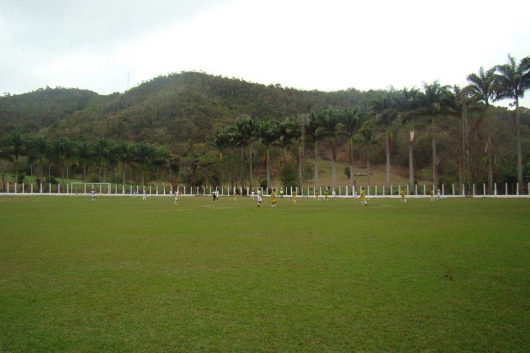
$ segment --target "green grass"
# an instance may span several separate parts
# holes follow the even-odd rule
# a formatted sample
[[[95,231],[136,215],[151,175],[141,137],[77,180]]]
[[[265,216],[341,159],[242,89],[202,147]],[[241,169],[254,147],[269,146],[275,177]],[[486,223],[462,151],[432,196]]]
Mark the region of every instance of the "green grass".
[[[360,207],[358,200],[319,201],[301,198],[295,206],[289,198],[279,199],[278,207],[272,210],[268,197],[260,209],[248,198],[223,198],[217,204],[205,197],[186,198],[177,206],[167,198],[100,197],[93,203],[87,197],[0,197],[0,352],[349,352],[530,352],[530,199],[445,199],[431,203],[428,199],[411,199],[404,205],[397,199],[372,199],[368,207]]]

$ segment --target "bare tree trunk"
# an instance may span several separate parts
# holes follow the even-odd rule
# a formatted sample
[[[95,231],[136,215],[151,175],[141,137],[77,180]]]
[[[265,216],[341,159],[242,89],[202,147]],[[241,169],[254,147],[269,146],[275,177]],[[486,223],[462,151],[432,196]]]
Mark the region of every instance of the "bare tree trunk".
[[[433,182],[435,189],[435,191],[438,187],[438,181],[437,164],[436,137],[435,130],[436,132],[436,127],[433,120],[432,127],[432,144],[433,158],[432,162],[433,170]]]
[[[303,159],[302,150],[300,145],[298,145],[298,186],[299,192],[304,189],[303,188],[302,182],[303,180]]]
[[[389,133],[387,130],[386,139],[386,175],[387,187],[390,192],[391,192],[390,187],[391,187],[390,182],[391,171],[390,152],[390,138]]]
[[[353,189],[355,181],[354,178],[354,154],[353,141],[350,140],[350,153],[349,151],[350,157],[350,185]]]
[[[519,194],[523,195],[524,191],[523,178],[522,154],[521,136],[520,119],[519,101],[516,97],[516,123],[517,145],[517,166],[518,170],[517,172],[518,188]]]
[[[409,142],[409,192],[413,194],[414,186],[414,165],[413,146],[413,139],[411,138]]]
[[[319,187],[319,183],[318,166],[318,142],[315,142],[314,150],[315,158],[315,188],[317,188]]]
[[[336,168],[335,166],[336,162],[336,145],[335,141],[332,141],[332,190],[335,190],[336,184]]]
[[[271,148],[267,147],[266,154],[266,167],[267,183],[267,187],[270,187],[271,180],[270,175],[270,149]]]

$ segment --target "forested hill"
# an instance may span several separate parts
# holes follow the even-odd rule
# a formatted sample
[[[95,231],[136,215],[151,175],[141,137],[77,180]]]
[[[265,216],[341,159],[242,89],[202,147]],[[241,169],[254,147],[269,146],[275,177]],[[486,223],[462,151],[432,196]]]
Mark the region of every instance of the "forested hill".
[[[337,107],[366,106],[379,93],[374,91],[363,92],[353,89],[334,92],[304,91],[273,85],[263,85],[240,80],[194,72],[185,72],[155,78],[125,92],[102,96],[88,90],[59,88],[47,88],[20,95],[0,97],[0,138],[14,130],[19,130],[30,135],[43,133],[50,137],[65,136],[74,139],[82,137],[106,137],[118,140],[173,145],[192,140],[197,142],[204,141],[218,124],[232,121],[246,115],[263,119],[281,119],[332,105]]]

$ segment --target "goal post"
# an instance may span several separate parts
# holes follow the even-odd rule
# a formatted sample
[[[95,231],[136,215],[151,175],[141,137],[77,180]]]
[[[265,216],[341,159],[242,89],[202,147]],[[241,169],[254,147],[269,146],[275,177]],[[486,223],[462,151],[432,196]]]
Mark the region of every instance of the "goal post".
[[[96,194],[111,194],[111,183],[93,182],[71,182],[71,194],[86,194],[90,193],[93,188]]]

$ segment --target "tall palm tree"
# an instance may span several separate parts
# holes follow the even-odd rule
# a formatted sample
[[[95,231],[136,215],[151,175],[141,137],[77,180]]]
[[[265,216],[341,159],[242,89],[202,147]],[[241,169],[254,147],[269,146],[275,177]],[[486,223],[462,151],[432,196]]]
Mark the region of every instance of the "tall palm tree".
[[[375,119],[370,118],[366,114],[366,120],[362,125],[359,131],[361,135],[361,147],[365,150],[366,158],[366,175],[367,187],[370,188],[370,157],[374,152],[378,146],[378,142],[376,138],[374,133]]]
[[[433,184],[438,188],[438,174],[437,170],[438,164],[436,138],[437,119],[443,115],[449,98],[449,86],[443,86],[437,81],[435,81],[431,84],[424,83],[423,92],[418,93],[418,110],[421,115],[429,119],[432,131],[432,151],[433,155],[432,159],[433,171]]]
[[[170,151],[164,146],[160,146],[154,150],[153,157],[153,165],[156,167],[158,183],[159,187],[161,186],[162,178],[162,172],[164,169],[164,167],[168,167],[168,165],[171,155]]]
[[[508,99],[513,100],[511,106],[515,105],[516,134],[517,138],[517,177],[519,189],[519,193],[523,193],[524,188],[523,181],[523,174],[522,151],[521,138],[520,115],[519,98],[523,98],[525,93],[530,87],[530,57],[525,57],[517,64],[514,58],[508,54],[508,63],[503,65],[496,66],[497,72],[494,77],[495,93],[494,101]]]
[[[94,161],[95,156],[94,147],[93,143],[87,140],[82,140],[77,144],[76,151],[76,157],[79,164],[82,168],[83,172],[83,182],[86,182],[86,174],[89,167]]]
[[[219,161],[222,162],[223,158],[223,153],[226,148],[230,146],[229,135],[227,129],[225,128],[218,127],[209,141],[208,144],[216,149],[219,155]],[[223,188],[223,167],[224,166],[220,165],[219,170],[219,179],[220,187]]]
[[[339,114],[339,119],[340,123],[339,127],[341,135],[345,135],[348,140],[348,150],[350,166],[350,184],[353,189],[354,185],[354,159],[355,137],[358,133],[364,121],[365,115],[362,114],[359,107],[353,107],[353,108],[341,110]]]
[[[319,142],[322,137],[318,135],[317,131],[320,126],[318,112],[311,111],[309,118],[309,122],[306,128],[306,134],[308,138],[312,141],[313,145],[314,157],[315,160],[314,165],[314,184],[315,190],[319,185],[319,169],[318,165],[319,153]]]
[[[236,159],[236,155],[235,151],[236,147],[242,146],[241,139],[242,141],[241,135],[235,122],[233,124],[226,126],[225,129],[228,138],[228,142],[230,149],[230,178],[231,188],[235,187],[237,183],[238,175],[241,174],[241,168],[234,168],[234,159]]]
[[[490,103],[495,97],[495,93],[494,80],[496,68],[492,68],[486,71],[481,67],[477,75],[474,73],[467,76],[467,80],[469,84],[468,89],[474,97],[475,101],[484,103],[484,111],[481,120],[485,120],[486,124],[490,125]],[[488,194],[492,195],[493,185],[493,173],[492,150],[492,136],[491,126],[488,126],[486,130],[487,138],[487,144],[486,148],[487,152],[488,168]]]
[[[452,115],[457,118],[461,125],[460,142],[458,149],[458,154],[459,186],[468,183],[469,163],[469,141],[468,120],[467,116],[470,111],[475,110],[474,105],[474,95],[471,93],[472,89],[470,85],[463,88],[455,85],[449,95],[447,103],[448,112]],[[482,117],[478,119],[476,126],[480,125],[478,121],[483,121],[484,117],[483,113],[484,109],[480,109]]]
[[[75,156],[75,146],[73,142],[68,138],[64,137],[60,137],[55,141],[54,146],[54,151],[53,155],[56,162],[59,166],[61,174],[61,185],[65,191],[65,172],[67,167]]]
[[[270,164],[270,150],[273,144],[277,141],[278,135],[278,122],[267,120],[260,123],[257,134],[259,141],[266,149],[266,177],[267,187],[271,187]]]
[[[7,137],[4,143],[4,153],[12,160],[15,172],[15,183],[18,183],[19,165],[20,161],[20,157],[27,155],[27,143],[26,139],[23,134],[19,131],[12,131]]]
[[[339,119],[338,115],[335,109],[331,105],[326,109],[322,110],[319,114],[319,127],[317,130],[318,135],[324,138],[328,138],[331,144],[331,163],[332,185],[332,189],[335,189],[336,185],[336,170],[337,146],[337,142],[339,135],[340,130]]]
[[[280,155],[279,164],[280,170],[282,167],[282,162],[287,162],[287,152],[289,145],[292,141],[293,136],[291,135],[292,129],[292,121],[290,121],[288,117],[279,122],[277,132],[277,139],[276,144],[280,147],[281,151]],[[283,159],[282,157],[283,154]]]
[[[95,148],[95,155],[100,167],[102,168],[102,181],[105,182],[106,180],[106,175],[109,165],[113,163],[116,159],[115,146],[114,142],[108,138],[101,138],[96,141]]]
[[[286,147],[293,142],[295,144],[299,174],[299,187],[301,180],[300,172],[302,168],[301,163],[302,141],[301,136],[302,138],[302,130],[299,125],[296,117],[289,117],[280,123],[285,131],[285,135],[288,139],[284,141],[284,147]]]
[[[122,185],[126,185],[126,170],[127,166],[131,166],[134,161],[134,156],[135,146],[130,143],[125,141],[121,141],[116,145],[115,149],[115,153],[116,159],[121,169],[122,175]]]
[[[135,162],[140,166],[141,172],[141,184],[143,188],[145,185],[145,173],[149,168],[152,162],[154,155],[154,149],[148,144],[141,142],[136,144],[134,153],[135,157]]]
[[[37,164],[37,173],[38,177],[39,191],[42,192],[41,187],[44,182],[43,180],[44,176],[44,166],[49,162],[50,156],[53,152],[53,145],[49,142],[47,138],[42,135],[38,135],[35,139],[31,140],[29,147],[28,154],[29,162]]]
[[[391,183],[391,145],[393,136],[392,134],[391,127],[394,121],[397,117],[397,112],[392,104],[392,96],[388,94],[378,96],[378,97],[370,102],[370,107],[371,111],[374,115],[376,123],[383,126],[385,131],[386,168],[386,175],[387,187],[390,191]]]
[[[248,149],[248,156],[249,178],[250,186],[252,189],[253,183],[253,161],[254,145],[253,145],[259,123],[259,120],[256,118],[251,118],[249,115],[243,118],[236,121],[235,125],[240,134],[241,139],[240,142],[242,155],[245,147]],[[243,179],[242,184],[243,186]]]
[[[395,101],[396,108],[403,124],[407,127],[409,134],[408,138],[409,160],[409,187],[410,193],[414,189],[415,179],[414,174],[414,136],[415,138],[414,124],[417,117],[416,113],[417,105],[417,96],[419,92],[416,88],[409,89],[404,88],[397,93]]]

